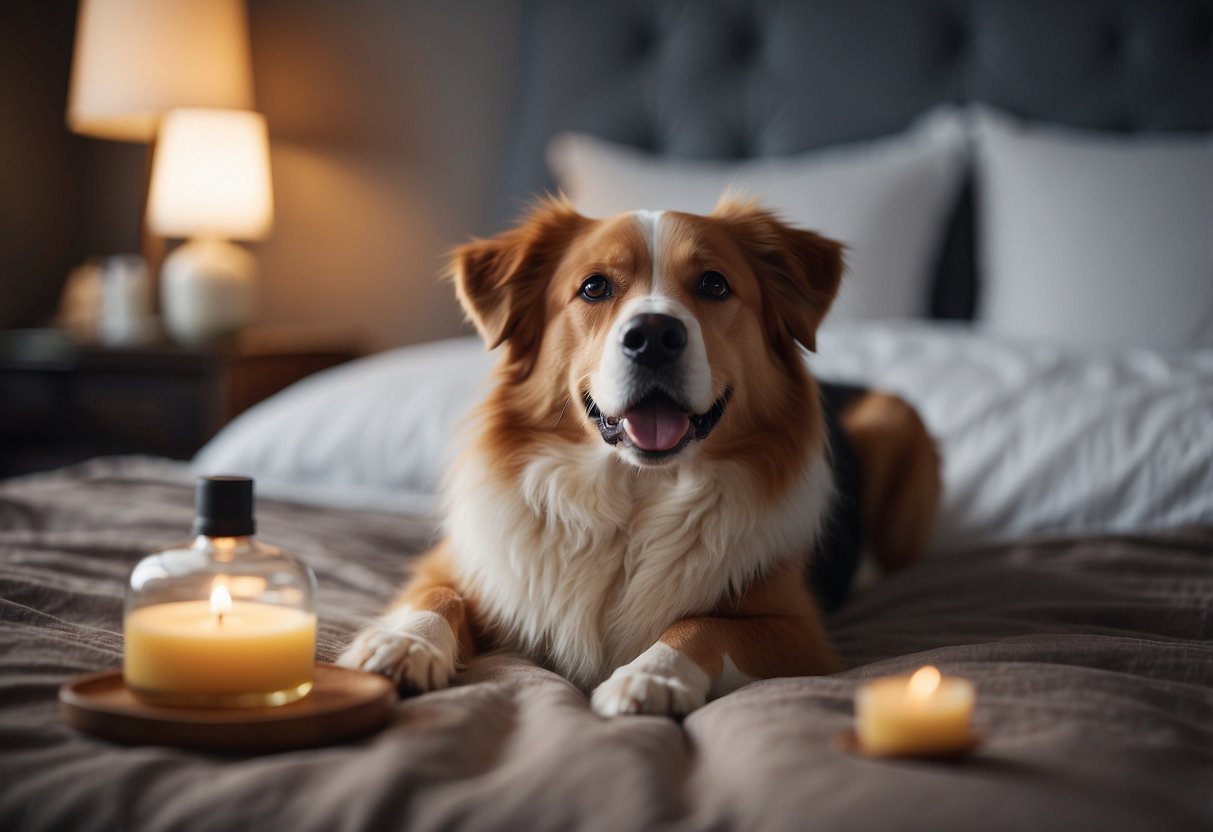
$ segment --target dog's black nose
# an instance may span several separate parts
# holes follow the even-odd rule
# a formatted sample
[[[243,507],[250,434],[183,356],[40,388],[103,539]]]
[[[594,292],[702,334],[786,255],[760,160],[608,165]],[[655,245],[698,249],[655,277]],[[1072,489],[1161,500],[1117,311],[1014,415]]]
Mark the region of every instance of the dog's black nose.
[[[684,324],[676,318],[669,315],[652,313],[637,315],[626,324],[621,341],[623,353],[632,360],[648,366],[657,367],[673,362],[683,351],[687,342],[687,333]]]

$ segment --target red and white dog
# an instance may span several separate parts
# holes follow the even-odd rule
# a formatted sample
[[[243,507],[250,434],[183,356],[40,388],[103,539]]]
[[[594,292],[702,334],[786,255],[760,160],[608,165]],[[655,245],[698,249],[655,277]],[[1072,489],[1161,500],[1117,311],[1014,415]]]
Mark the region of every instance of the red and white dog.
[[[447,686],[456,667],[479,650],[506,648],[532,658],[592,692],[591,705],[599,714],[683,714],[755,678],[825,673],[838,667],[802,575],[832,498],[832,477],[818,390],[802,359],[839,286],[843,246],[809,231],[793,229],[755,205],[725,200],[710,217],[670,212],[636,212],[602,220],[584,218],[561,200],[547,200],[512,231],[456,249],[452,270],[459,299],[488,345],[503,347],[493,390],[472,416],[470,440],[450,477],[444,540],[416,562],[411,579],[391,609],[353,641],[340,663],[386,674],[403,687],[424,691]],[[860,460],[872,545],[888,566],[913,559],[925,544],[938,493],[938,467],[932,443],[912,410],[896,398],[868,393],[846,411],[842,420]]]

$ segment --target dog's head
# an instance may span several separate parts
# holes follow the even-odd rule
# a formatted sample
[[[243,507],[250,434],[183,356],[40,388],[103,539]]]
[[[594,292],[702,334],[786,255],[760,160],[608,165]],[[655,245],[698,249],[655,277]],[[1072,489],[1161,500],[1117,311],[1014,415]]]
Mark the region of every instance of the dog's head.
[[[639,466],[666,465],[686,457],[696,446],[713,447],[712,438],[730,433],[739,442],[762,440],[757,434],[817,415],[797,343],[813,349],[815,334],[836,293],[842,270],[842,245],[814,233],[789,227],[755,204],[725,200],[709,217],[673,212],[635,212],[597,221],[578,215],[567,202],[553,199],[542,202],[515,228],[491,239],[474,241],[455,250],[452,269],[459,299],[489,346],[506,348],[501,370],[505,396],[498,403],[522,429],[557,430],[581,441],[606,442],[625,460]]]

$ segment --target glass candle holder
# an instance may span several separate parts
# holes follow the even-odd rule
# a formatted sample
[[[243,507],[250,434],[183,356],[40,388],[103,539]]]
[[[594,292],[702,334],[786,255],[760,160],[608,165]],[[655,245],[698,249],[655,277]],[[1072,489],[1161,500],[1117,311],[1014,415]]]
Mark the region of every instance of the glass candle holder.
[[[259,707],[283,705],[306,696],[312,690],[316,644],[315,579],[308,566],[277,547],[253,539],[253,480],[243,477],[203,477],[198,482],[194,541],[148,555],[132,569],[126,592],[124,674],[126,686],[139,698],[155,704],[201,707]]]

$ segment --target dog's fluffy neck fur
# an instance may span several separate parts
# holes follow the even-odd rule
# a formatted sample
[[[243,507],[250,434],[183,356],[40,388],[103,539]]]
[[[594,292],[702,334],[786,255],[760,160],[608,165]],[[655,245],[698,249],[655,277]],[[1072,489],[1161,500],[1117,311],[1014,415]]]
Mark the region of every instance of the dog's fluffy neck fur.
[[[547,430],[542,441],[515,421],[503,404],[508,391],[501,389],[482,406],[475,435],[451,474],[446,523],[455,563],[483,632],[492,633],[495,646],[523,653],[588,690],[653,644],[674,621],[690,614],[711,612],[728,594],[738,594],[754,577],[776,565],[806,557],[830,503],[833,485],[816,408],[808,410],[799,433],[779,449],[783,484],[772,497],[772,484],[758,460],[707,458],[702,452],[665,469],[639,469],[624,462],[605,444]],[[501,464],[501,438],[514,436],[510,464]],[[810,396],[817,389],[806,379]]]

